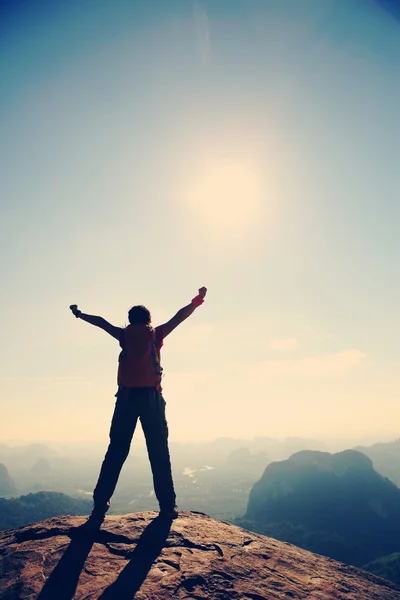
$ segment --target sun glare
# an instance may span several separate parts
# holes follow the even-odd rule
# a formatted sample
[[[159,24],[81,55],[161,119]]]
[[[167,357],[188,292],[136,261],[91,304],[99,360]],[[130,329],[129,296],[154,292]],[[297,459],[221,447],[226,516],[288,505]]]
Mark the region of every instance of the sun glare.
[[[262,179],[256,168],[239,163],[228,162],[209,166],[193,180],[184,197],[185,206],[196,219],[203,230],[215,241],[226,241],[247,235],[256,224],[261,214],[263,203],[263,190]]]

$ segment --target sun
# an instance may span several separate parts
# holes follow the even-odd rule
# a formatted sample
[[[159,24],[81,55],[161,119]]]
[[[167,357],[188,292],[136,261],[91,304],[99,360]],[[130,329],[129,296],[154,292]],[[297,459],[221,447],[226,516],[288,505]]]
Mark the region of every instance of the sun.
[[[253,166],[238,162],[231,162],[227,161],[209,165],[205,168],[193,179],[184,195],[185,206],[192,216],[214,241],[225,241],[248,235],[256,225],[261,215],[263,204],[263,189],[262,178],[258,170]]]

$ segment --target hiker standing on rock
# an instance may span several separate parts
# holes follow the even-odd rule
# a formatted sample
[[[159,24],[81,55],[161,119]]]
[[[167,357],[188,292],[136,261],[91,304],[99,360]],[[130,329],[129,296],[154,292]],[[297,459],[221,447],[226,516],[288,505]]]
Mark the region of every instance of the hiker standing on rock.
[[[108,509],[123,465],[129,453],[132,437],[139,417],[143,429],[153,476],[154,488],[160,507],[160,516],[172,519],[177,517],[176,497],[172,477],[168,441],[168,429],[165,413],[165,402],[162,396],[161,380],[160,351],[165,337],[194,312],[204,301],[207,289],[203,286],[190,303],[177,312],[175,316],[166,323],[155,328],[151,326],[151,315],[149,310],[141,305],[133,306],[128,313],[129,325],[124,328],[114,326],[101,317],[89,315],[79,311],[77,304],[69,307],[75,316],[102,329],[119,341],[122,350],[119,357],[117,398],[110,431],[110,441],[93,495],[94,507],[89,519],[93,523],[101,525]]]

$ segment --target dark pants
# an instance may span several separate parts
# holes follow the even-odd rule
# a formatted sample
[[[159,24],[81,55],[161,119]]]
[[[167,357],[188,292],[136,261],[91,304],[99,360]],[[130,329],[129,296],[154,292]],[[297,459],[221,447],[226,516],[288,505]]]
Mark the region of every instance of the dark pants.
[[[174,507],[176,498],[173,484],[168,444],[168,428],[165,415],[165,402],[161,394],[154,388],[123,388],[118,391],[117,398],[110,431],[110,442],[101,469],[98,481],[93,494],[95,508],[102,509],[108,507],[109,501],[114,492],[121,469],[129,453],[132,437],[139,417],[145,437],[150,462],[153,475],[155,493],[160,505],[160,509],[169,510]]]

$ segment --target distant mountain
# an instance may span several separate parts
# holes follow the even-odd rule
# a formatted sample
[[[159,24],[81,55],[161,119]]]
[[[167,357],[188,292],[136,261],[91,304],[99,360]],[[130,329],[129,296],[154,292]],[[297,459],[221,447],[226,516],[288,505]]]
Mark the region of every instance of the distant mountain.
[[[266,466],[270,461],[266,452],[264,451],[258,452],[254,454],[246,447],[242,447],[231,452],[228,457],[225,466],[227,468],[235,471],[240,470],[250,473],[256,472],[258,477],[261,472],[263,472]]]
[[[58,453],[52,448],[44,444],[34,443],[35,444],[30,444],[26,446],[23,450],[24,454],[31,457],[31,459],[36,459],[44,457],[49,458],[54,458],[58,456]]]
[[[31,473],[38,475],[48,475],[52,470],[52,466],[48,458],[47,458],[42,457],[37,459],[34,465],[30,468]]]
[[[84,515],[90,513],[92,504],[91,500],[73,498],[61,493],[41,491],[16,498],[8,499],[0,498],[0,530],[11,529],[52,517],[64,515]]]
[[[266,467],[268,462],[272,460],[282,460],[287,458],[292,454],[301,450],[309,449],[316,450],[324,450],[329,449],[326,442],[319,440],[314,440],[298,438],[273,439],[273,438],[259,436],[251,439],[227,438],[229,437],[218,438],[210,442],[198,443],[171,443],[171,449],[174,459],[174,464],[177,468],[188,466],[195,468],[205,464],[213,466],[225,466],[231,454],[237,451],[243,452],[243,449],[247,449],[251,454],[256,455],[260,453],[265,453],[267,462],[263,464],[263,469]],[[143,455],[147,461],[147,456],[143,448]]]
[[[372,460],[375,470],[392,480],[396,485],[400,486],[400,438],[398,440],[386,443],[378,443],[368,447],[362,446],[357,447],[354,449],[361,452]]]
[[[304,451],[294,454],[287,460],[270,464],[259,481],[251,489],[246,515],[236,522],[241,525],[254,531],[293,543],[309,550],[360,566],[378,557],[400,551],[400,490],[390,481],[374,471],[371,460],[360,452],[348,450],[335,454],[312,451]]]
[[[395,553],[390,555],[381,557],[363,566],[363,569],[368,571],[383,578],[391,581],[395,583],[400,586],[400,553]]]
[[[16,493],[16,488],[14,482],[10,476],[6,467],[3,463],[0,463],[0,496],[10,496]]]
[[[53,449],[43,444],[34,443],[36,444],[32,444],[17,446],[8,446],[4,444],[0,444],[0,462],[4,462],[12,471],[22,469],[29,469],[35,464],[37,460],[43,458],[51,460],[57,459],[58,453]]]

